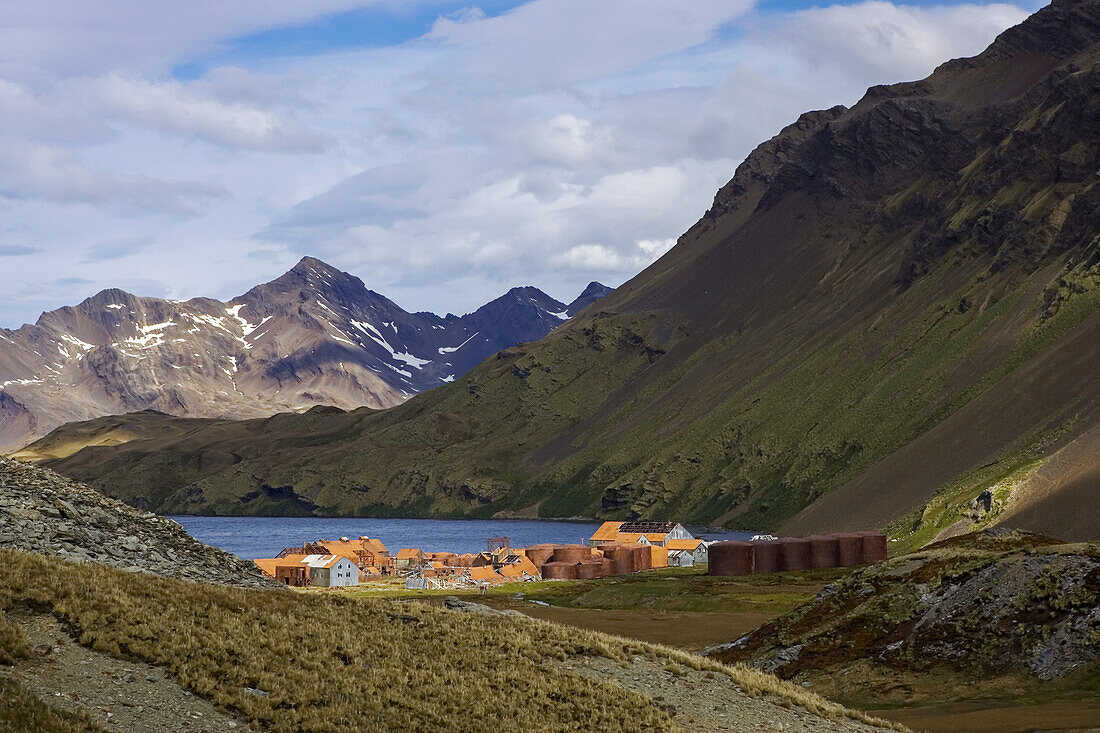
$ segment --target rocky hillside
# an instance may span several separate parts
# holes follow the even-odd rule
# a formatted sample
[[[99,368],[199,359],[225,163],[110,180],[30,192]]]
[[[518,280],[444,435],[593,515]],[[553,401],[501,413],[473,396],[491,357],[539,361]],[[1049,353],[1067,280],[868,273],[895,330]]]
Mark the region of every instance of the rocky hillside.
[[[241,418],[262,416],[324,404],[350,409],[362,406],[385,408],[399,403],[411,395],[453,380],[499,349],[540,338],[611,289],[594,282],[571,304],[564,304],[531,287],[517,288],[465,316],[408,313],[385,297],[366,288],[361,280],[313,258],[305,258],[286,274],[225,303],[203,297],[180,302],[134,296],[120,290],[105,290],[75,306],[44,313],[37,322],[14,331],[0,329],[0,450],[18,447],[66,422],[147,409],[188,417]]]
[[[859,571],[841,583],[827,587],[810,602],[731,643],[708,650],[706,655],[728,662],[744,662],[787,679],[811,680],[828,693],[847,688],[846,699],[875,690],[883,680],[904,678],[909,689],[893,692],[912,695],[915,690],[932,694],[956,675],[985,684],[1014,675],[1022,689],[1034,692],[1071,689],[1084,684],[1100,670],[1100,546],[1093,544],[1068,545],[1034,534],[987,532],[958,537]]]
[[[133,508],[47,470],[0,457],[0,547],[59,557],[72,561],[91,562],[170,577],[248,587],[266,587],[272,584],[261,575],[252,563],[195,540],[174,521]]]
[[[946,63],[923,81],[871,88],[857,105],[808,113],[751,153],[705,214],[662,259],[597,304],[536,343],[510,348],[458,380],[383,413],[314,415],[202,429],[78,453],[50,465],[126,498],[173,510],[248,513],[274,496],[292,497],[298,511],[316,513],[643,517],[802,533],[894,526],[892,532],[934,539],[940,532],[965,530],[973,513],[984,527],[1005,521],[1072,540],[1100,537],[1100,513],[1080,511],[1097,497],[1100,420],[1100,199],[1100,1],[1061,0],[1001,35],[981,56]]]

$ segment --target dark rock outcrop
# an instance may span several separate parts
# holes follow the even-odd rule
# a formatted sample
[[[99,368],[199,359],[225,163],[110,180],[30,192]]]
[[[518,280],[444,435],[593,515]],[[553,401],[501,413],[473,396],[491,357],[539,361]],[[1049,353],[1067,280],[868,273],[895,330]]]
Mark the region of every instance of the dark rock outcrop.
[[[174,578],[247,587],[278,587],[260,573],[253,563],[197,541],[172,520],[134,508],[48,470],[0,457],[0,547],[53,556],[80,562],[92,562]]]

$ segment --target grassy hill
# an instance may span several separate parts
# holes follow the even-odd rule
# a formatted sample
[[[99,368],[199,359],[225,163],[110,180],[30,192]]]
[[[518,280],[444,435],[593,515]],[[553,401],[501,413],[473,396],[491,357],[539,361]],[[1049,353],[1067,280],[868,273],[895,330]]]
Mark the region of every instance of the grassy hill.
[[[458,380],[388,411],[312,411],[305,415],[184,428],[168,417],[123,445],[85,448],[48,464],[134,503],[165,512],[245,514],[289,513],[424,516],[583,516],[657,518],[799,532],[892,526],[895,536],[925,538],[1005,520],[1074,540],[1100,535],[1100,515],[1077,510],[1097,490],[1100,435],[1100,236],[1100,107],[1092,90],[1099,80],[1100,2],[1066,0],[1006,32],[982,56],[946,63],[924,81],[872,88],[856,106],[808,113],[751,154],[700,221],[660,261],[544,339],[501,352]],[[971,506],[988,488],[998,499],[980,512]],[[65,446],[68,427],[45,440]],[[31,445],[28,456],[50,457],[49,450]]]
[[[26,619],[40,613],[57,617],[81,644],[108,657],[139,660],[165,670],[167,685],[177,685],[244,723],[273,731],[447,730],[549,730],[674,731],[704,723],[703,710],[669,708],[667,702],[631,688],[631,674],[652,678],[675,700],[678,685],[721,698],[733,725],[740,719],[790,726],[794,720],[824,731],[875,730],[872,720],[755,670],[727,666],[679,651],[513,616],[466,614],[417,603],[354,599],[334,594],[250,590],[186,582],[0,549],[0,690],[0,728],[42,730],[96,730],[95,726],[33,698],[27,687],[9,679],[2,666],[35,664],[23,627]]]

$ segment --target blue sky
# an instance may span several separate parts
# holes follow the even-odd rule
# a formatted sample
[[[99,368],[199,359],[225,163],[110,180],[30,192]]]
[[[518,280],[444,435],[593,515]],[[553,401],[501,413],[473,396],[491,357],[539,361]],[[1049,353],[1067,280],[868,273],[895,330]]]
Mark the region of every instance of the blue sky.
[[[923,77],[945,59],[979,52],[999,31],[1022,20],[1036,6],[1010,3],[812,3],[782,0],[542,0],[463,3],[422,0],[54,0],[6,0],[0,9],[0,236],[0,327],[13,327],[111,286],[158,297],[231,297],[313,255],[348,270],[410,310],[468,311],[515,285],[532,284],[568,301],[591,279],[617,286],[659,257],[700,214],[747,153],[805,110],[855,102],[869,85]]]
[[[468,2],[445,2],[433,3],[411,2],[406,4],[360,8],[319,17],[308,22],[277,27],[229,40],[224,48],[200,58],[189,60],[173,69],[173,75],[181,79],[194,79],[211,67],[225,64],[248,65],[266,57],[316,55],[341,50],[398,45],[421,37],[430,31],[439,16],[454,16],[473,6]],[[760,15],[775,15],[829,5],[811,0],[766,0],[755,5]],[[476,3],[476,7],[490,17],[502,14],[523,4],[522,0],[493,0]],[[969,4],[964,0],[945,0],[941,2],[917,0],[905,4],[918,7],[953,6]],[[738,33],[736,24],[719,30],[717,37]],[[1024,2],[1017,5],[1034,10],[1042,5]]]

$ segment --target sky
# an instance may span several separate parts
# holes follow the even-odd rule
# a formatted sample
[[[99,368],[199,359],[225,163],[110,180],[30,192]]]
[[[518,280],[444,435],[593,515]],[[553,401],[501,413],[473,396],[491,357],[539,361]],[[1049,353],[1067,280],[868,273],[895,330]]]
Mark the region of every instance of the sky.
[[[0,4],[0,327],[14,327],[112,286],[156,298],[231,297],[282,273],[307,254],[352,273],[408,310],[466,313],[516,285],[534,285],[568,302],[592,279],[617,287],[659,257],[704,211],[747,153],[805,111],[856,102],[869,85],[921,78],[946,59],[979,53],[1000,31],[1023,20],[1038,4],[948,2],[899,4],[878,0],[821,5],[799,0],[487,0],[481,3],[398,0],[8,0]]]

